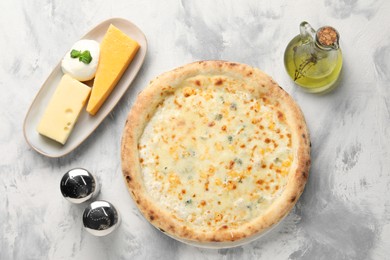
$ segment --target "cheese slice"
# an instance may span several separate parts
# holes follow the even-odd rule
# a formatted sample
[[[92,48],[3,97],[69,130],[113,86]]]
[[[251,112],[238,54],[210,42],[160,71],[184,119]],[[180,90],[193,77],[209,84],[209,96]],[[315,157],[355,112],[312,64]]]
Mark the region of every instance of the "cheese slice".
[[[91,115],[95,115],[103,104],[112,91],[134,57],[140,47],[137,42],[126,35],[112,24],[110,26],[102,41],[100,48],[101,49],[99,62],[90,99],[87,106],[87,110]]]
[[[45,111],[37,128],[37,130],[40,134],[50,138],[62,144],[65,144],[77,120],[79,115],[89,96],[91,90],[88,86],[74,79],[66,73],[62,78],[53,95]]]

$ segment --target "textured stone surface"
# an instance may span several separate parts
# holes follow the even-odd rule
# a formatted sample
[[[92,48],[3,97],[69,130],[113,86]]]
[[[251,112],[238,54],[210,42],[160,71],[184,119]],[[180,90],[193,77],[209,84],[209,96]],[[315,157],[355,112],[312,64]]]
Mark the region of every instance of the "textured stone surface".
[[[385,0],[261,1],[131,1],[127,0],[109,1],[50,1],[17,1],[0,1],[0,87],[1,91],[0,114],[0,259],[260,259],[388,259],[390,254],[390,29],[390,2]],[[255,242],[234,249],[212,250],[195,248],[173,240],[151,227],[138,211],[128,194],[122,178],[120,164],[120,139],[127,114],[137,94],[156,75],[181,65],[201,59],[220,59],[241,62],[260,68],[269,74],[295,98],[304,112],[311,134],[313,148],[311,173],[305,192],[291,213],[277,227]],[[149,49],[143,68],[122,100],[89,139],[69,155],[59,159],[46,158],[30,148],[23,138],[23,120],[32,101],[45,79],[73,43],[98,23],[112,17],[122,17],[132,21],[144,31],[149,43]],[[286,74],[283,63],[283,51],[289,40],[299,32],[299,23],[304,19],[317,28],[324,25],[334,26],[339,31],[344,58],[344,66],[339,87],[329,94],[320,96],[308,94],[295,87]],[[82,229],[82,215],[85,205],[72,205],[62,198],[59,188],[60,179],[65,172],[73,167],[84,167],[96,175],[102,183],[100,198],[114,203],[122,215],[122,224],[113,234],[102,238],[93,237]]]

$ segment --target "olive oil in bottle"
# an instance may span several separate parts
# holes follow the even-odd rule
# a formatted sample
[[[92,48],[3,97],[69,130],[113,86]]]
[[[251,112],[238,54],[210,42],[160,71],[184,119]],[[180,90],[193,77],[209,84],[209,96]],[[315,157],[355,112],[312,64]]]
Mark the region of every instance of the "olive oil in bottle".
[[[302,86],[307,92],[318,93],[327,91],[334,87],[340,73],[342,66],[342,54],[339,45],[339,34],[335,29],[329,26],[322,27],[316,31],[306,22],[302,22],[300,26],[300,34],[291,40],[286,49],[284,56],[284,61],[287,72],[297,85]]]

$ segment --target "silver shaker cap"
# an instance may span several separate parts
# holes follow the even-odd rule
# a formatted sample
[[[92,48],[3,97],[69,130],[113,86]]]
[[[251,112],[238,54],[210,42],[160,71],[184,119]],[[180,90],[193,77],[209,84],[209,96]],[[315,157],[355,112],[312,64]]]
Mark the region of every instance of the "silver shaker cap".
[[[75,168],[65,173],[61,180],[60,185],[61,192],[64,197],[69,201],[73,203],[77,203],[78,204],[86,201],[96,196],[99,192],[99,187],[98,183],[96,179],[90,172],[85,169],[81,168]]]
[[[119,213],[114,206],[110,203],[106,201],[101,200],[99,201],[95,201],[90,204],[85,210],[83,216],[83,223],[84,227],[87,231],[93,235],[98,236],[103,236],[107,235],[116,229],[120,222],[120,217]]]

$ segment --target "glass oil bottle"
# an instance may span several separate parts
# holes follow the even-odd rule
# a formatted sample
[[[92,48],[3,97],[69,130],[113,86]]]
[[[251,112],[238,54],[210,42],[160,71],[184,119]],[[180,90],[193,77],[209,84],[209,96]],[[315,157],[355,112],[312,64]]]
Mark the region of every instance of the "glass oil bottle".
[[[306,22],[302,22],[300,25],[300,34],[291,40],[285,51],[284,60],[285,67],[289,76],[293,79],[295,83],[303,88],[308,92],[317,93],[325,92],[330,90],[337,84],[335,84],[340,74],[342,66],[342,55],[341,50],[339,47],[339,34],[334,28],[329,26],[321,27],[316,31]]]

